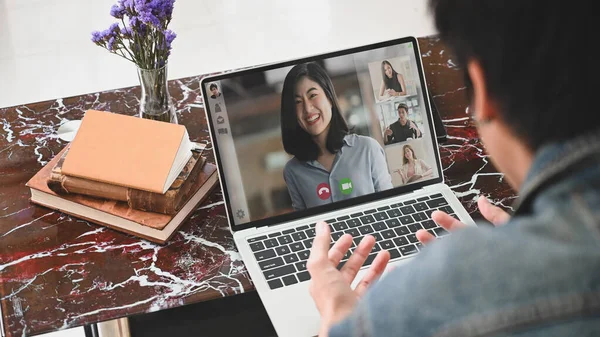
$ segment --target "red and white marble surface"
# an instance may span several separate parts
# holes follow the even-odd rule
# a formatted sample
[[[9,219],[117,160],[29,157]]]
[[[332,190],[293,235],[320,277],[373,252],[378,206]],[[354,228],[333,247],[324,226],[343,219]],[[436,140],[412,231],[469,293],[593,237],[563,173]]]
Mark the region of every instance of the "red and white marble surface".
[[[137,111],[139,88],[135,87],[0,109],[0,300],[7,337],[36,334],[137,314],[151,312],[255,290],[234,244],[225,216],[221,191],[216,189],[167,245],[160,246],[29,203],[29,189],[23,184],[67,144],[57,137],[57,129],[64,121],[80,119],[87,109],[115,111],[133,114]],[[516,196],[491,164],[466,112],[467,103],[462,76],[442,44],[436,38],[422,38],[420,43],[424,66],[430,90],[440,110],[449,134],[449,140],[440,147],[446,183],[450,185],[468,210],[477,218],[475,199],[480,193],[490,197],[495,203],[508,208]],[[179,123],[186,125],[192,140],[210,144],[204,112],[200,107],[199,77],[191,77],[169,82],[171,94],[176,99]]]

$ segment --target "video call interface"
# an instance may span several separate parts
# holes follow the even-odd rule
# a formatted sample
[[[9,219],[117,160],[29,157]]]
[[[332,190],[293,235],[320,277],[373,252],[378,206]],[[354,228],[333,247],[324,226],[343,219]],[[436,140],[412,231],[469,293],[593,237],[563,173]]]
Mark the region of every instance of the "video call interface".
[[[212,119],[219,156],[235,226],[258,220],[333,203],[398,187],[438,178],[439,174],[425,101],[425,91],[421,86],[413,42],[406,43],[259,72],[252,72],[212,82],[205,82],[209,115]]]

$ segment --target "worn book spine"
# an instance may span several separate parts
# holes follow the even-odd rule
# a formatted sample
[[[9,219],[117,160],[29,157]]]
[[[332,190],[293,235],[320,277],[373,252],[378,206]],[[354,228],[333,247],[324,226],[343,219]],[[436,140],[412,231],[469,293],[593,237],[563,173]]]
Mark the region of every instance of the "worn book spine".
[[[199,152],[195,152],[168,191],[164,194],[149,192],[121,186],[64,175],[62,172],[62,165],[68,152],[68,149],[52,169],[50,177],[47,182],[47,186],[53,191],[58,194],[80,194],[103,199],[122,201],[127,202],[128,206],[134,209],[171,215],[176,214],[185,202],[192,195],[191,187],[198,178],[200,171],[204,165],[206,159],[201,156]]]
[[[173,185],[180,183],[180,187],[171,188],[164,194],[160,194],[134,189],[129,189],[128,202],[129,206],[135,209],[172,215],[177,213],[184,204],[195,191],[191,188],[199,178],[206,159],[203,157],[195,158],[194,163],[188,163],[184,169],[184,171],[188,170],[185,180],[176,179]],[[194,159],[194,155],[191,160]]]

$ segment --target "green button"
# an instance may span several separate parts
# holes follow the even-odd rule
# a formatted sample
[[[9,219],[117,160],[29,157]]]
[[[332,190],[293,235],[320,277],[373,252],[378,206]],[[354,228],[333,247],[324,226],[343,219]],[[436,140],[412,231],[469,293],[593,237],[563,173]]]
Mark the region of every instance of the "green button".
[[[347,195],[351,194],[353,190],[353,184],[351,179],[349,178],[344,178],[340,180],[339,184],[339,188],[342,194]]]

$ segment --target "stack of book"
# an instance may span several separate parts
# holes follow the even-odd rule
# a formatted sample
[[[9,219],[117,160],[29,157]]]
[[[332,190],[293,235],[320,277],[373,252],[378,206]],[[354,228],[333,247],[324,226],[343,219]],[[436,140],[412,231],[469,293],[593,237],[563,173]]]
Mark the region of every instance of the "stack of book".
[[[73,143],[68,145],[33,177],[26,183],[30,189],[32,202],[105,226],[163,244],[170,238],[217,184],[218,178],[215,165],[207,163],[201,152],[204,147],[190,141],[184,126],[106,112],[90,110],[85,115]]]

